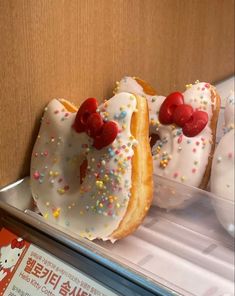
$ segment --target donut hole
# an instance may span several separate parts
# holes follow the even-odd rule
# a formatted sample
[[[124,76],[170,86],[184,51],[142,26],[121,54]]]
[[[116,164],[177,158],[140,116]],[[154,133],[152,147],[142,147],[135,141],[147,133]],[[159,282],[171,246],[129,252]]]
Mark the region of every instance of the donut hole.
[[[154,147],[154,146],[159,139],[160,141],[160,138],[158,134],[151,134],[150,137],[150,144],[151,148]]]

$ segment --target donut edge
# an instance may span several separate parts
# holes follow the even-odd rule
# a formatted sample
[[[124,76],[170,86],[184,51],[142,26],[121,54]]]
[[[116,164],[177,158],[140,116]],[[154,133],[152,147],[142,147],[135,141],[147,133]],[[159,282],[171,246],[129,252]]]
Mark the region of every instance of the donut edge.
[[[134,137],[138,141],[138,145],[134,149],[134,154],[132,158],[132,180],[131,195],[126,212],[117,229],[110,235],[109,239],[113,241],[124,238],[136,230],[139,225],[141,224],[147,213],[151,205],[153,197],[153,165],[149,139],[149,115],[147,102],[146,98],[135,95],[136,99],[138,112],[135,112],[132,117],[131,124],[131,132]]]
[[[213,111],[212,120],[211,118],[210,126],[212,133],[212,137],[211,150],[209,155],[208,160],[207,166],[201,182],[198,188],[202,189],[206,189],[210,178],[211,172],[212,162],[215,150],[216,141],[216,137],[217,125],[220,109],[221,100],[219,95],[216,91],[216,89],[215,87],[211,85],[211,95],[212,103],[214,103],[215,107]]]

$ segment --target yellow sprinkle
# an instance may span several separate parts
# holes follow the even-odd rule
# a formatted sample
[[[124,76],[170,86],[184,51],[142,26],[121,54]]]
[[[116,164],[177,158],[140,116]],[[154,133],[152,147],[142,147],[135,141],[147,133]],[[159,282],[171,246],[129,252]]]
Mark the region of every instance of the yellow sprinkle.
[[[56,191],[60,194],[64,194],[65,192],[66,191],[62,188],[60,188]]]
[[[105,182],[109,181],[109,177],[106,173],[104,176],[104,181],[107,181]]]
[[[103,203],[99,203],[99,207],[102,208],[103,208]]]
[[[96,186],[101,189],[104,187],[103,181],[96,181]]]
[[[49,215],[48,213],[45,213],[44,216],[45,219],[47,219]]]
[[[192,84],[187,84],[186,87],[188,89],[192,87]]]
[[[80,214],[80,215],[84,215],[84,213],[81,209]]]
[[[122,127],[123,130],[127,129],[126,128],[126,124],[123,124]]]
[[[61,209],[59,208],[57,209],[53,212],[53,216],[56,218],[58,218],[60,214]]]
[[[46,202],[46,203],[47,208],[50,204],[49,202]]]
[[[116,207],[119,208],[120,208],[120,204],[118,203],[116,203]]]
[[[54,171],[54,176],[58,176],[59,174],[59,172],[57,170],[55,173]]]
[[[155,121],[153,119],[150,121],[150,125],[154,126],[155,125]]]

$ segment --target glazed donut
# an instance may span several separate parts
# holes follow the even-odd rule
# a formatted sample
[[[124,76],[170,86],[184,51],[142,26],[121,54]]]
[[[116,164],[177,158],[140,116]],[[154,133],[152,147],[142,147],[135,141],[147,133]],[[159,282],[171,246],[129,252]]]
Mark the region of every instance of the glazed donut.
[[[149,136],[148,125],[148,112],[146,99],[127,93],[119,93],[99,106],[97,100],[92,98],[88,99],[78,109],[66,100],[52,100],[45,110],[40,129],[32,154],[31,163],[31,192],[40,212],[49,221],[55,223],[81,236],[91,240],[98,239],[115,241],[126,236],[135,230],[144,218],[151,204],[153,187],[152,176],[152,165],[151,152],[148,140]]]
[[[138,78],[124,77],[116,86],[115,93],[126,91],[146,97],[148,101],[149,111],[149,120],[150,135],[157,140],[151,142],[154,171],[155,175],[163,176],[184,184],[201,188],[205,188],[208,182],[210,172],[212,155],[214,150],[216,127],[220,104],[220,99],[213,86],[204,82],[187,85],[187,90],[183,93],[175,92],[166,97],[156,95],[156,91],[146,82]],[[172,209],[185,207],[194,200],[193,195],[172,197],[172,194],[166,194],[159,191],[153,202],[161,208]]]
[[[215,151],[212,164],[211,178],[211,182],[210,186],[213,193],[220,197],[224,198],[227,201],[219,200],[214,200],[214,203],[217,215],[221,223],[228,232],[234,237],[234,107],[235,103],[234,96],[234,92],[231,92],[230,96],[227,98],[225,110],[224,114],[225,120],[224,135],[221,139]]]

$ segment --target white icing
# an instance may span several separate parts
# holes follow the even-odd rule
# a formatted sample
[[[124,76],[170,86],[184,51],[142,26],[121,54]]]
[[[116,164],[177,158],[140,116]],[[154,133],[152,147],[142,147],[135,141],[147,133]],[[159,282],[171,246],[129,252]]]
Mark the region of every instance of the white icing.
[[[215,194],[229,201],[230,202],[225,202],[217,200],[214,201],[216,211],[219,219],[224,227],[234,236],[234,101],[234,91],[228,98],[226,103],[225,114],[225,135],[221,139],[215,151],[212,164],[211,181],[211,191]]]
[[[92,145],[93,141],[86,133],[76,133],[72,127],[76,114],[66,111],[63,105],[56,99],[52,100],[47,107],[42,120],[39,136],[34,146],[31,163],[31,183],[32,193],[39,209],[45,218],[89,239],[101,238],[106,239],[112,239],[111,235],[118,227],[126,211],[130,195],[132,170],[131,163],[131,158],[133,154],[133,145],[137,144],[130,131],[130,127],[132,115],[136,108],[136,97],[128,93],[120,93],[101,105],[98,109],[104,120],[112,120],[117,122],[120,130],[118,135],[112,144],[99,150],[95,149]],[[80,166],[87,157],[88,163],[87,174],[81,186],[80,184]]]
[[[214,94],[215,90],[210,84],[203,82],[192,85],[183,93],[184,99],[184,103],[190,105],[195,109],[201,110],[207,112],[209,118],[207,126],[195,137],[190,138],[183,135],[181,128],[170,125],[161,125],[158,120],[158,113],[165,98],[164,96],[153,96],[147,95],[141,85],[139,85],[135,79],[130,77],[124,77],[118,85],[116,92],[126,91],[141,95],[146,97],[148,101],[150,124],[150,134],[156,134],[161,138],[155,144],[152,149],[154,174],[163,176],[191,186],[199,187],[202,181],[208,162],[208,158],[211,152],[213,137],[210,124],[215,106],[215,102],[212,98]],[[167,199],[164,194],[160,194],[155,198],[154,203],[160,207],[169,209],[183,207],[186,199],[177,198],[173,199]],[[163,168],[163,162],[166,158],[167,165]]]
[[[234,91],[232,91],[228,97],[227,97],[225,109],[224,113],[225,119],[225,127],[230,128],[234,128],[234,118],[235,104],[234,95]]]

